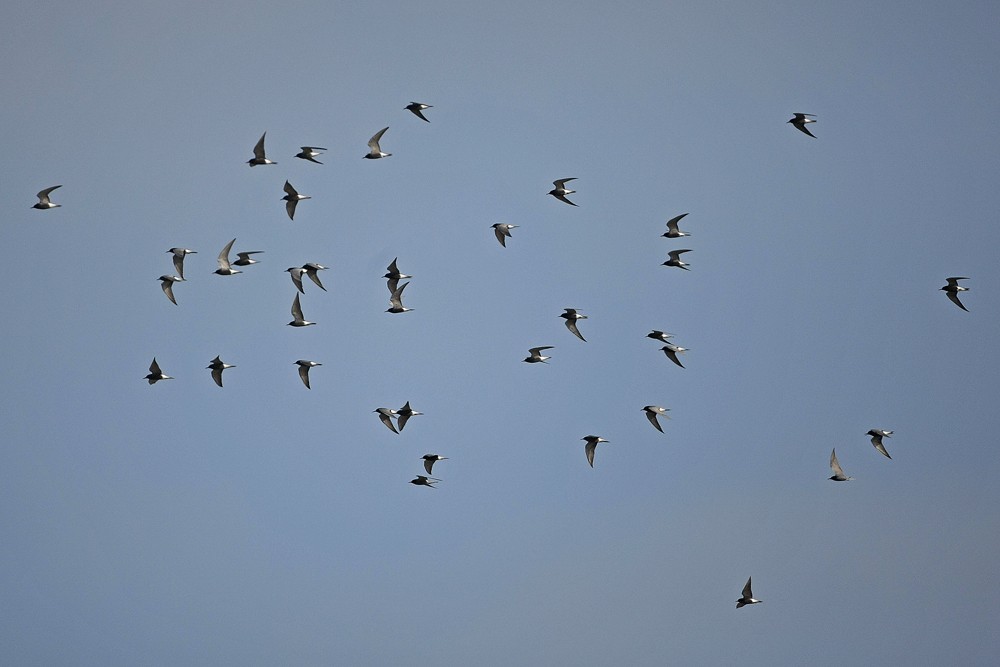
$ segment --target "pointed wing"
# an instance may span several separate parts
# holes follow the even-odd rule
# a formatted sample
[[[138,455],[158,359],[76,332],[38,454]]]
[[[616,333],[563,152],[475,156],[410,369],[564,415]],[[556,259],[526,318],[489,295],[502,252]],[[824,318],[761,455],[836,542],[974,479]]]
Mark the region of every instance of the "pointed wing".
[[[303,383],[307,389],[311,389],[309,375],[310,366],[299,365],[298,373]]]
[[[390,299],[390,303],[391,307],[396,308],[403,308],[401,300],[402,293],[405,288],[409,283],[408,282],[397,287],[393,292]]]
[[[582,341],[586,342],[586,340],[581,334],[577,326],[576,321],[568,318],[565,322],[566,327],[577,337]]]
[[[554,346],[541,346],[537,347],[529,348],[529,353],[533,356],[540,356],[542,351],[549,349],[553,349]]]
[[[254,158],[258,160],[264,160],[265,156],[264,141],[265,143],[266,131],[261,137],[255,146],[253,150]]]
[[[967,280],[967,277],[950,277],[946,279],[949,287],[958,287],[958,281],[963,280]]]
[[[162,375],[162,372],[154,356],[149,368],[151,374],[158,376]]]
[[[747,579],[748,580],[742,591],[743,598],[752,600],[753,596],[751,588],[751,583],[752,577]]]
[[[432,458],[425,458],[423,464],[426,471],[428,475],[432,475],[432,468],[436,460]]]
[[[873,436],[871,440],[872,443],[879,452],[887,458],[891,459],[891,457],[888,453],[882,441],[881,436]]]
[[[963,305],[959,298],[958,293],[949,291],[950,292],[946,292],[948,298],[959,307],[963,310],[969,312],[967,308]]]
[[[409,413],[404,413],[401,411],[397,417],[397,427],[400,432],[404,429],[405,424],[412,415]]]
[[[567,199],[565,195],[558,192],[552,192],[553,196],[563,202],[573,206],[578,206],[571,201]]]
[[[40,203],[45,204],[49,204],[50,202],[49,195],[56,189],[62,187],[62,185],[57,185],[44,189],[36,194],[38,198]]]
[[[689,213],[683,213],[667,221],[667,226],[669,231],[675,232],[679,232],[678,224],[681,219],[685,217]]]
[[[327,291],[321,282],[318,273],[318,269],[308,269],[307,267],[306,272],[307,276],[319,287],[325,291]]]
[[[585,450],[588,462],[593,469],[594,459],[597,443],[596,439],[593,441],[588,441],[585,446]]]
[[[502,246],[505,247],[505,233],[499,225],[493,225],[494,232],[497,239]]]
[[[299,200],[293,198],[286,201],[286,212],[290,220],[294,220],[294,216],[298,201]]]
[[[161,287],[163,291],[169,300],[176,305],[177,305],[172,289],[173,281],[169,280],[165,280],[161,279]]]
[[[224,369],[221,365],[213,367],[211,373],[212,377],[215,382],[219,387],[223,387],[222,374]]]
[[[394,259],[387,268],[387,273],[395,275],[399,275],[399,271],[397,266],[397,262],[398,258],[394,258]]]
[[[565,189],[565,184],[573,180],[577,180],[575,177],[571,178],[560,179],[553,181],[553,186],[554,184],[555,189]]]
[[[845,477],[843,470],[840,465],[835,452],[835,447],[831,454],[830,462],[830,466],[834,474],[838,477]]]
[[[381,152],[379,142],[383,135],[390,128],[386,127],[381,130],[371,137],[368,143],[369,148],[373,151],[377,152]]]
[[[295,286],[300,293],[304,293],[303,285],[301,280],[301,276],[304,270],[300,268],[299,268],[288,271],[288,272]]]
[[[378,415],[383,424],[387,426],[391,431],[398,434],[398,432],[390,416],[380,412],[379,411]]]
[[[654,412],[646,410],[646,417],[650,422],[659,432],[664,433],[657,419],[657,414]]]
[[[291,308],[291,314],[295,320],[305,320],[301,307],[300,302],[299,296],[300,295],[296,294]]]
[[[219,269],[228,270],[231,268],[229,258],[229,254],[236,239],[234,238],[221,251],[218,256],[218,261]]]
[[[294,198],[298,197],[298,193],[287,179],[284,185],[283,189],[288,195]]]
[[[181,253],[181,254],[174,253],[173,258],[173,264],[178,275],[183,281],[184,278],[184,262],[185,254]]]
[[[664,348],[661,348],[669,359],[674,363],[682,368],[685,368],[680,361],[675,350],[665,346]]]
[[[802,121],[793,122],[794,127],[795,127],[801,131],[811,137],[816,138],[815,135],[813,135]]]

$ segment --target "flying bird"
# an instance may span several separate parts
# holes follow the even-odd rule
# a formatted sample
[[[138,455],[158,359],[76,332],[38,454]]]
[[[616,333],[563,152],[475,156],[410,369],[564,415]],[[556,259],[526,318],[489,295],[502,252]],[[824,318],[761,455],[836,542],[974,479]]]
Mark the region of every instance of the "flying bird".
[[[409,401],[407,401],[405,405],[397,411],[397,426],[399,431],[401,432],[409,418],[413,416],[422,415],[423,413],[411,409]]]
[[[688,348],[684,348],[669,343],[660,348],[671,361],[682,368],[685,368],[678,358],[678,354],[688,351]]]
[[[378,132],[368,141],[369,153],[363,156],[366,159],[377,159],[387,157],[393,154],[382,152],[379,142],[383,135],[390,128],[386,127]]]
[[[162,275],[157,279],[161,282],[161,287],[164,293],[171,302],[177,305],[173,292],[173,283],[184,280],[178,276]]]
[[[299,294],[296,292],[291,309],[291,313],[293,317],[292,321],[288,323],[289,326],[298,327],[305,327],[310,325],[314,325],[317,323],[305,320],[300,303]]]
[[[195,251],[185,248],[174,247],[165,252],[173,254],[172,260],[176,271],[181,280],[184,280],[184,260],[186,255],[191,254],[197,254]]]
[[[163,373],[154,357],[149,367],[149,373],[144,377],[150,385],[152,385],[161,380],[174,379],[174,378]]]
[[[691,235],[687,232],[681,231],[678,225],[679,221],[689,213],[683,213],[667,221],[667,232],[666,232],[660,236],[671,238],[689,237]]]
[[[657,415],[662,416],[666,419],[671,418],[666,413],[670,410],[660,406],[648,405],[641,409],[645,412],[646,417],[656,430],[663,433],[663,430],[657,419]]]
[[[546,361],[552,357],[542,355],[541,352],[548,349],[553,349],[554,346],[540,346],[538,347],[529,348],[529,356],[522,360],[525,362],[531,363],[548,362]]]
[[[573,206],[578,206],[566,198],[566,195],[575,193],[577,191],[566,189],[565,184],[570,181],[576,180],[575,176],[574,178],[559,179],[553,182],[554,188],[547,193],[564,202]]]
[[[958,285],[958,281],[969,279],[966,277],[950,277],[946,279],[947,281],[947,285],[939,289],[945,291],[949,299],[964,311],[969,312],[967,308],[963,305],[958,296],[958,292],[969,291],[969,288]]]
[[[432,107],[433,106],[417,102],[412,102],[403,109],[411,111],[415,116],[425,121],[428,122],[430,121],[422,114],[422,111]]]
[[[835,452],[835,447],[831,453],[830,466],[832,471],[834,474],[828,479],[835,481],[849,481],[854,479],[853,477],[849,477],[845,475],[840,465]]]
[[[650,333],[646,334],[646,337],[663,342],[669,344],[669,339],[673,337],[673,334],[658,330],[652,330]]]
[[[206,368],[212,370],[212,378],[219,387],[223,387],[222,375],[224,370],[229,368],[233,368],[236,366],[223,362],[219,356],[216,356]]]
[[[250,258],[251,255],[263,253],[265,251],[244,251],[237,253],[238,259],[232,263],[237,266],[247,266],[258,263],[260,261]]]
[[[412,309],[403,306],[401,300],[403,291],[409,282],[401,284],[393,291],[390,300],[390,307],[384,312],[395,313],[402,313],[411,311]]]
[[[312,367],[323,365],[320,363],[308,360],[298,360],[294,363],[299,366],[298,373],[303,383],[307,389],[311,389],[309,376],[309,372]]]
[[[289,273],[294,285],[299,293],[304,293],[304,290],[301,278],[306,271],[303,267],[290,267],[284,271]]]
[[[421,475],[418,475],[415,479],[411,480],[411,484],[417,485],[421,485],[433,488],[437,488],[433,485],[441,480]]]
[[[743,589],[741,598],[736,601],[736,608],[738,609],[746,605],[758,603],[762,602],[762,600],[756,599],[753,596],[751,589],[751,583],[752,577],[750,577]]]
[[[372,412],[379,414],[379,418],[383,424],[393,432],[398,434],[399,432],[392,421],[392,417],[398,415],[398,411],[390,408],[380,407]]]
[[[235,238],[227,244],[218,255],[218,269],[213,273],[220,275],[227,276],[241,273],[243,272],[232,268],[229,258],[229,254],[236,239]]]
[[[691,249],[681,249],[668,252],[669,259],[660,265],[671,267],[677,267],[685,270],[689,270],[689,265],[681,260],[680,255],[691,251]]]
[[[871,436],[871,441],[874,447],[883,455],[887,458],[891,459],[891,457],[888,453],[883,443],[883,437],[890,437],[894,432],[890,430],[872,429],[866,432]]]
[[[286,212],[290,220],[294,220],[294,216],[297,205],[299,201],[304,200],[311,199],[311,196],[302,195],[298,193],[287,179],[283,187],[286,194],[282,199],[286,202]]]
[[[246,162],[252,167],[260,165],[272,165],[277,163],[266,158],[265,153],[264,144],[266,135],[266,131],[261,137],[253,149],[254,157]]]
[[[32,208],[43,210],[59,207],[61,207],[61,204],[55,204],[51,202],[50,195],[53,191],[63,186],[61,184],[44,189],[37,193],[38,202],[32,205]]]
[[[329,149],[320,147],[302,146],[300,152],[293,157],[323,165],[323,163],[315,159],[315,158],[323,154],[319,151],[325,151]]]
[[[586,342],[586,340],[581,334],[577,326],[577,321],[581,319],[588,319],[588,316],[579,313],[576,309],[566,308],[560,317],[565,319],[565,325],[567,329],[582,341]]]
[[[387,287],[390,292],[395,292],[398,285],[399,280],[414,277],[410,275],[401,273],[398,269],[397,264],[398,257],[394,259],[387,268],[387,272],[383,277],[387,279]]]
[[[447,460],[448,457],[444,457],[436,454],[425,454],[422,458],[424,462],[423,464],[426,471],[428,475],[432,475],[432,469],[435,462],[442,460]]]
[[[510,230],[518,227],[518,225],[503,223],[496,223],[491,226],[493,229],[497,239],[502,246],[505,247],[505,238],[512,237]]]
[[[318,271],[322,270],[326,270],[329,268],[316,263],[308,262],[301,267],[305,270],[307,276],[319,287],[324,291],[327,291],[319,278]]]
[[[794,113],[794,117],[786,122],[793,124],[794,127],[811,137],[816,138],[808,129],[805,125],[816,122],[814,114]]]
[[[589,464],[593,469],[596,447],[600,442],[608,443],[609,441],[598,436],[592,435],[588,435],[581,439],[586,441],[585,451]]]

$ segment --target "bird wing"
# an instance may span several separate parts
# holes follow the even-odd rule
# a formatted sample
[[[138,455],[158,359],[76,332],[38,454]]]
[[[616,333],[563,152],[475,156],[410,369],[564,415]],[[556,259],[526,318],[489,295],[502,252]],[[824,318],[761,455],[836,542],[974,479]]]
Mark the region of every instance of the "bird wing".
[[[393,292],[390,299],[390,305],[394,308],[403,308],[401,300],[402,293],[405,288],[409,283],[409,281],[397,287]]]
[[[958,281],[969,279],[966,277],[950,277],[946,279],[949,286],[954,287],[958,287]]]
[[[290,220],[294,220],[294,216],[298,201],[297,199],[293,198],[286,201],[286,212]]]
[[[425,458],[423,464],[426,471],[428,475],[432,475],[432,469],[434,462],[435,464],[436,459]]]
[[[804,123],[800,122],[793,122],[793,125],[802,132],[810,136],[810,137],[817,138],[809,130]]]
[[[565,322],[566,327],[576,336],[582,341],[586,342],[586,340],[579,331],[575,320],[567,319]]]
[[[682,368],[685,368],[680,361],[675,350],[668,347],[663,347],[665,348],[661,348],[669,359],[674,363]]]
[[[177,305],[172,289],[173,281],[166,279],[167,280],[161,279],[161,287],[163,291],[169,300],[176,305]]]
[[[557,192],[552,192],[553,196],[562,201],[573,206],[577,206],[576,204],[566,198],[564,194]]]
[[[667,221],[668,230],[675,232],[679,231],[678,226],[679,221],[687,215],[687,213],[683,213]]]
[[[595,452],[596,451],[597,441],[593,440],[586,443],[585,448],[587,459],[591,467],[593,468]]]
[[[369,140],[368,145],[370,149],[377,152],[381,152],[379,142],[383,135],[390,128],[386,127],[378,132]]]
[[[149,369],[150,373],[158,376],[163,374],[154,356],[151,365],[150,363]]]
[[[959,307],[964,311],[969,312],[967,308],[963,305],[958,296],[958,292],[952,292],[948,291],[950,292],[946,292],[948,298]]]
[[[646,417],[650,422],[659,432],[664,433],[657,419],[657,413],[647,410],[646,413]]]
[[[398,434],[398,432],[394,424],[393,424],[390,416],[381,412],[377,412],[378,415],[383,424],[384,424],[393,432]]]
[[[36,194],[41,204],[46,204],[50,203],[49,195],[56,189],[62,187],[62,185],[57,185],[44,189]]]
[[[498,224],[493,226],[494,231],[497,239],[502,246],[505,247],[505,233]],[[507,231],[506,234],[510,234]]]
[[[298,268],[288,272],[295,286],[300,293],[304,293],[303,285],[301,280],[301,276],[305,269]]]
[[[565,189],[565,185],[566,183],[576,179],[575,177],[571,178],[560,179],[553,181],[553,184],[556,189]]]
[[[236,239],[235,238],[227,244],[218,255],[218,260],[219,268],[222,269],[227,270],[231,268],[230,262],[228,257],[232,247],[234,244]]]
[[[306,273],[309,278],[319,287],[325,291],[327,291],[321,282],[318,273],[318,269],[312,268],[314,269],[306,268]]]
[[[183,281],[184,277],[183,272],[184,268],[184,260],[185,256],[183,253],[181,254],[174,253],[173,258],[173,264],[178,275]]]
[[[743,598],[748,599],[752,599],[753,595],[752,596],[751,584],[752,576],[747,582],[743,589],[742,594]]]
[[[264,144],[266,135],[266,131],[261,137],[255,146],[253,150],[254,155],[255,159],[261,160],[265,159],[265,153]]]
[[[301,308],[299,296],[300,295],[296,294],[291,308],[291,313],[295,320],[303,320],[305,319]]]
[[[541,346],[539,347],[529,348],[529,353],[533,356],[540,356],[542,351],[549,349],[553,349],[554,346]]]
[[[224,368],[220,365],[212,368],[212,377],[215,382],[219,387],[223,387],[222,374]]]
[[[879,452],[887,458],[891,459],[891,457],[888,453],[882,441],[882,436],[873,436],[871,440],[872,443]]]
[[[297,197],[298,193],[287,179],[282,189],[290,196],[293,197]]]
[[[839,477],[845,477],[843,470],[840,465],[835,453],[835,447],[831,454],[830,462],[830,466],[835,475]]]
[[[311,389],[309,377],[309,373],[310,367],[303,365],[299,365],[298,373],[302,381],[307,388],[307,389]]]

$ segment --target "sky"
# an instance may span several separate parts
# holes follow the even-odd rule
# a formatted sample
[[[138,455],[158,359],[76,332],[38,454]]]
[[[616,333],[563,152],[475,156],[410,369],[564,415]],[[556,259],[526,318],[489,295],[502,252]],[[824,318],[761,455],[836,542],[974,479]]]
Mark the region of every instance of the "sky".
[[[1000,456],[997,452],[1000,282],[997,169],[1000,141],[996,3],[810,3],[774,1],[743,3],[398,2],[8,3],[0,27],[2,271],[0,403],[0,663],[23,665],[686,665],[993,664],[999,649]],[[316,327],[286,327],[295,290],[285,268],[322,263],[325,293],[307,281],[301,307]],[[403,314],[390,314],[383,272],[393,257],[411,278]],[[238,276],[214,276],[218,251],[235,237],[234,250],[264,251]],[[174,246],[193,248],[172,305],[159,289]],[[409,402],[421,413],[394,435],[372,411]],[[654,328],[674,333],[685,368],[674,366],[645,334]],[[411,485],[427,452],[439,454],[436,489]],[[964,313],[939,290],[948,276],[967,276]],[[307,196],[290,222],[281,200],[285,179]],[[546,195],[555,179],[572,177],[574,208]],[[893,429],[886,460],[869,443],[869,428]],[[666,220],[683,212],[688,239],[662,239]],[[363,160],[368,138],[387,125],[381,160]],[[795,111],[817,115],[811,139],[786,122]],[[671,409],[659,434],[640,410],[651,403]],[[216,354],[232,365],[219,389],[205,367]],[[35,192],[59,183],[53,210],[34,210]],[[563,326],[563,308],[580,309],[583,343]],[[326,147],[321,166],[292,158],[302,145]],[[154,355],[171,379],[150,386],[143,378]],[[548,364],[522,364],[529,347],[552,345]],[[691,271],[661,266],[670,250],[684,248]],[[317,360],[308,391],[296,375],[296,359]],[[246,166],[264,131],[270,166]],[[833,447],[851,483],[828,481]],[[760,604],[734,609],[748,576]],[[605,437],[590,468],[581,437]],[[427,124],[403,109],[412,100],[429,104]],[[517,224],[503,249],[490,225]]]

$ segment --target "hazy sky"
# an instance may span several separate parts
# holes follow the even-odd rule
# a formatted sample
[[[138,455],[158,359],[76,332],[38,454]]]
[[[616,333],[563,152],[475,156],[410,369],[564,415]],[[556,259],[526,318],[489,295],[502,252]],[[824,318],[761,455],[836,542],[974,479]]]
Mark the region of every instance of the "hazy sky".
[[[0,402],[0,662],[13,665],[990,665],[1000,649],[998,374],[1000,156],[998,10],[995,3],[777,3],[261,2],[6,3],[0,23],[2,270]],[[284,269],[311,261],[326,265],[324,293],[307,281],[301,307],[317,327],[286,327],[295,290]],[[231,239],[261,261],[235,277],[213,276],[217,252]],[[413,312],[391,315],[383,273],[393,257],[413,278],[403,301]],[[173,306],[159,290],[174,245],[193,248]],[[371,411],[409,402],[421,412],[396,436]],[[667,329],[688,351],[679,369],[644,334]],[[436,490],[409,485],[425,453],[441,453]],[[575,209],[545,195],[554,179],[573,177]],[[968,276],[963,313],[938,288],[954,276]],[[290,222],[281,199],[285,179],[308,196]],[[685,211],[689,239],[661,239],[667,219]],[[384,160],[364,160],[367,138],[386,125]],[[886,460],[869,443],[868,428],[894,429]],[[671,408],[660,435],[640,412],[649,403]],[[578,341],[557,316],[568,306],[586,314]],[[812,139],[786,123],[794,111],[816,114]],[[59,183],[53,211],[32,210],[36,191]],[[262,132],[275,166],[246,166]],[[216,354],[232,365],[220,390],[205,367]],[[328,147],[321,166],[292,158],[302,145]],[[529,346],[553,345],[549,364],[522,364]],[[173,379],[150,386],[142,379],[153,356]],[[734,609],[749,575],[763,604]],[[660,266],[669,250],[683,248],[692,271]],[[296,359],[318,360],[308,391],[296,375]],[[854,482],[828,482],[831,448]],[[591,470],[581,437],[604,436]],[[426,124],[402,108],[412,100],[431,104]],[[502,249],[489,225],[519,224]]]

